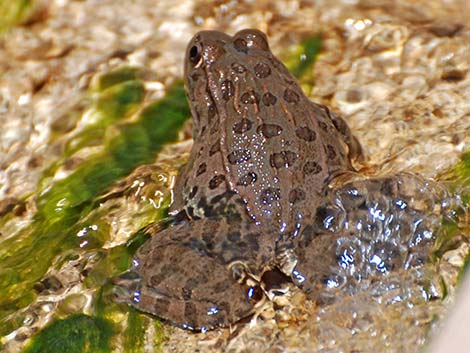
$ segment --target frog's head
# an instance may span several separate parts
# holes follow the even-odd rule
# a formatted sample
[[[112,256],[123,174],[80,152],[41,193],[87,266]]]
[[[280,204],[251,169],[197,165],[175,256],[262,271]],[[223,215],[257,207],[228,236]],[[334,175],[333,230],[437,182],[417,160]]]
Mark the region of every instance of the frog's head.
[[[242,62],[247,59],[242,55],[249,55],[252,57],[259,55],[260,51],[271,53],[266,35],[262,32],[256,29],[245,29],[238,32],[232,37],[224,33],[216,31],[200,31],[189,42],[187,48],[185,62],[185,78],[189,77],[200,69],[208,69],[225,56],[233,61]],[[230,69],[230,66],[225,69]]]
[[[221,105],[226,104],[236,93],[237,88],[241,87],[253,75],[248,72],[247,64],[261,61],[262,57],[272,57],[266,35],[257,29],[244,29],[232,36],[216,31],[200,31],[190,41],[187,47],[185,62],[185,73],[186,87],[192,111],[195,137],[199,135],[203,126],[211,126],[216,115],[220,117]]]

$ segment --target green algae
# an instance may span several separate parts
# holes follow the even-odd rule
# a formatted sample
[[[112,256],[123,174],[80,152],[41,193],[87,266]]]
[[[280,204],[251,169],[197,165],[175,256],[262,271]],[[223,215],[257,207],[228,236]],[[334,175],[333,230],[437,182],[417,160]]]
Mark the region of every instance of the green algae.
[[[462,198],[462,200],[465,205],[469,205],[470,197],[469,189],[470,183],[470,150],[466,150],[460,157],[460,161],[453,166],[449,168],[444,172],[437,176],[437,180],[441,182],[445,182],[450,188],[452,192],[458,192]]]
[[[317,36],[313,36],[307,38],[289,52],[289,56],[285,63],[290,72],[298,79],[313,79],[312,74],[310,69],[315,62],[320,52],[321,48],[321,37]]]
[[[123,348],[126,353],[139,353],[144,352],[145,337],[147,332],[152,329],[152,346],[155,352],[161,352],[163,349],[163,344],[166,340],[164,327],[161,321],[143,314],[134,309],[129,309],[129,313],[126,328],[123,334]]]
[[[445,182],[452,194],[456,195],[460,198],[461,204],[459,209],[454,210],[452,219],[444,219],[438,234],[433,259],[436,263],[448,251],[456,249],[464,242],[468,242],[470,235],[470,226],[467,215],[470,204],[470,150],[466,150],[460,157],[460,161],[436,178],[441,182]],[[458,274],[457,283],[461,283],[468,271],[470,260],[470,254],[467,254],[461,269]],[[447,285],[443,280],[442,286],[443,288],[443,298],[446,298],[449,292]]]
[[[463,154],[460,162],[453,168],[452,167],[451,176],[455,177],[455,185],[456,190],[462,190],[460,195],[463,203],[465,205],[467,213],[466,218],[468,222],[462,226],[466,228],[462,231],[466,234],[468,242],[470,235],[470,221],[468,213],[470,209],[470,150],[466,150]],[[464,273],[469,272],[470,262],[470,253],[468,253],[462,270],[459,275],[459,281],[463,279]]]
[[[144,77],[143,72],[141,68],[137,67],[128,66],[124,66],[110,71],[98,77],[94,86],[97,91],[102,92],[111,87],[125,82],[132,81],[139,81]]]
[[[100,97],[96,103],[96,111],[102,114],[99,123],[102,123],[102,120],[106,120],[110,123],[123,118],[130,114],[135,107],[143,100],[145,90],[142,81],[128,81],[109,87],[102,91]]]
[[[153,341],[153,345],[155,350],[155,352],[162,352],[163,350],[163,346],[165,342],[167,339],[163,325],[165,325],[159,320],[153,320],[153,324],[155,333]]]
[[[439,176],[440,180],[450,181],[456,189],[464,187],[468,187],[470,184],[470,150],[463,153],[459,162],[454,166],[450,168],[446,172]],[[462,196],[464,197],[463,201],[468,204],[470,200],[470,196],[468,192],[464,192]]]
[[[143,100],[145,91],[143,83],[139,81],[128,81],[109,88],[102,92],[94,104],[93,111],[90,115],[91,122],[85,129],[68,141],[65,153],[65,157],[69,157],[78,151],[86,147],[99,145],[101,144],[109,126],[117,121],[126,119],[127,117],[136,112]]]
[[[467,234],[470,230],[470,225],[462,221],[467,218],[462,213],[467,211],[470,205],[470,151],[465,151],[461,156],[460,161],[456,164],[440,175],[436,178],[441,182],[445,182],[453,194],[458,194],[461,201],[461,206],[465,210],[455,210],[454,220],[444,220],[442,226],[442,234],[438,235],[439,247],[439,251],[435,254],[439,258],[444,252],[453,247],[453,239],[457,237],[460,234]]]
[[[114,333],[113,325],[109,321],[99,318],[89,316],[82,314],[75,314],[63,320],[55,321],[33,337],[31,341],[24,349],[23,353],[60,353],[64,352],[71,353],[105,353],[111,351],[111,339]]]
[[[21,22],[27,14],[28,10],[32,7],[33,1],[29,0],[0,0],[0,33],[6,30],[12,26]]]
[[[33,289],[34,284],[38,282],[50,267],[57,255],[65,253],[71,249],[79,249],[83,239],[77,237],[77,233],[90,225],[87,220],[81,221],[95,206],[92,202],[117,180],[127,175],[137,166],[152,162],[163,145],[176,139],[178,130],[189,115],[183,87],[180,82],[169,88],[166,96],[142,109],[134,122],[116,124],[114,134],[104,140],[104,147],[102,152],[79,165],[70,175],[46,187],[37,197],[37,212],[31,225],[23,230],[15,237],[4,241],[0,250],[0,324],[0,335],[5,335],[17,326],[21,320],[17,317],[8,316],[31,303],[37,296]],[[100,226],[94,234],[93,240],[85,249],[99,249],[107,238],[106,229]],[[129,100],[123,99],[122,104],[127,105]],[[126,110],[117,110],[124,114]],[[104,89],[111,89],[115,86]]]
[[[62,219],[64,214],[70,211],[76,215],[75,208],[83,205],[99,195],[116,180],[126,175],[139,165],[149,163],[153,161],[157,152],[167,143],[176,139],[178,130],[189,115],[189,111],[185,101],[184,91],[182,85],[177,85],[168,90],[168,94],[164,99],[151,104],[142,110],[137,122],[127,123],[116,126],[115,135],[104,141],[104,152],[89,161],[79,166],[75,172],[68,177],[57,182],[52,189],[39,196],[38,203],[39,207],[38,216],[50,219],[57,215]]]
[[[143,347],[144,343],[145,333],[147,329],[148,323],[145,317],[140,313],[133,309],[130,309],[127,322],[126,329],[123,335],[123,345],[125,352],[130,353],[139,353],[144,351]]]
[[[92,89],[96,98],[92,100],[91,107],[82,117],[83,128],[79,129],[79,132],[69,137],[64,147],[63,158],[52,164],[50,168],[45,172],[45,176],[54,174],[58,168],[65,164],[67,159],[71,158],[78,152],[90,147],[101,147],[108,134],[113,136],[114,127],[120,122],[124,121],[138,112],[142,105],[145,95],[145,88],[143,82],[137,79],[141,74],[142,70],[138,68],[125,66],[114,70],[99,77]],[[56,126],[56,130],[60,131],[60,126]],[[52,136],[52,141],[56,140],[56,136]],[[68,114],[73,114],[73,110]]]
[[[321,37],[317,35],[308,37],[299,44],[290,50],[284,61],[284,62],[289,70],[298,80],[303,90],[308,94],[310,93],[313,87],[314,79],[313,70],[312,68],[321,50]]]
[[[115,333],[120,336],[123,351],[127,353],[140,352],[145,351],[144,344],[152,342],[153,352],[161,352],[166,339],[164,327],[162,322],[156,318],[142,313],[127,305],[117,303],[113,298],[113,284],[109,281],[99,288],[93,302],[93,311],[97,317],[116,321],[117,313],[122,318],[124,313],[127,320],[119,319],[120,324]],[[129,259],[131,255],[141,245],[148,239],[148,235],[142,232],[138,232],[137,235],[130,240],[125,245],[117,247],[126,254],[123,255]],[[122,270],[127,269],[126,265]]]
[[[149,235],[139,231],[129,239],[126,244],[114,247],[103,253],[103,258],[88,274],[84,282],[85,287],[94,288],[104,285],[114,276],[128,269],[131,263],[132,257],[135,252],[149,237]]]

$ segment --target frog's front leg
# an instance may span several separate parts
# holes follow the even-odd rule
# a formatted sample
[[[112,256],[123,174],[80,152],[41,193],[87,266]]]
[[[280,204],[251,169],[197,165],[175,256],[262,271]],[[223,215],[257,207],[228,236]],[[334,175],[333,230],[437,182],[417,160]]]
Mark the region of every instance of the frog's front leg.
[[[121,301],[126,301],[138,309],[165,319],[183,328],[202,330],[229,325],[250,314],[255,304],[254,294],[258,291],[250,277],[256,278],[258,270],[270,260],[269,247],[265,250],[259,249],[264,238],[253,225],[221,219],[205,219],[178,225],[167,229],[154,236],[138,250],[134,260],[135,266],[128,272],[118,277],[115,281],[121,294]]]

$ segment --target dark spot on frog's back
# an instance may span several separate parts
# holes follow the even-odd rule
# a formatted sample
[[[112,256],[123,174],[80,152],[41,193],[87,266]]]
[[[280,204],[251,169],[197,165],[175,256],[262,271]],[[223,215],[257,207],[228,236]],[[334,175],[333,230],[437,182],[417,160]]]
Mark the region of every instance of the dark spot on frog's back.
[[[230,164],[237,164],[245,162],[251,159],[251,152],[247,149],[240,149],[238,150],[232,151],[227,157]]]
[[[301,201],[305,200],[306,195],[304,190],[303,190],[300,188],[294,188],[296,189],[292,189],[289,193],[289,201],[291,204],[295,204]]]
[[[183,287],[182,290],[181,295],[184,300],[190,300],[192,296],[192,291],[190,287]]]
[[[327,145],[326,147],[326,151],[328,159],[332,160],[336,158],[337,156],[337,155],[336,151],[334,147],[330,145]]]
[[[304,126],[296,129],[295,134],[296,132],[296,136],[308,142],[310,142],[315,141],[316,137],[316,132],[305,126]]]
[[[259,63],[255,65],[254,70],[256,76],[261,79],[268,77],[271,73],[271,70],[269,66],[265,63]]]
[[[287,168],[293,165],[297,159],[297,157],[298,157],[296,153],[291,151],[284,151],[277,153],[273,153],[270,157],[270,162],[271,166],[277,169],[283,168]]]
[[[203,234],[202,239],[207,250],[208,251],[212,251],[214,248],[214,239],[213,234]]]
[[[254,91],[253,90],[249,90],[241,95],[240,99],[241,103],[246,104],[256,104],[259,102],[259,98],[258,94]]]
[[[226,180],[224,175],[215,175],[209,182],[209,187],[210,189],[214,189],[218,187],[220,185]]]
[[[152,276],[151,275],[150,281],[150,285],[153,287],[157,287],[168,275],[169,274],[163,272],[163,271],[160,273],[158,273]]]
[[[249,172],[243,176],[238,180],[237,185],[242,186],[246,186],[255,183],[257,179],[257,174],[253,172]]]
[[[323,131],[328,132],[328,126],[325,122],[321,121],[318,122],[320,123],[318,123],[320,127]]]
[[[196,176],[200,176],[200,175],[205,173],[207,169],[207,165],[204,161],[203,163],[201,163],[198,167],[196,174]]]
[[[309,175],[312,174],[318,174],[322,169],[320,165],[317,162],[313,161],[309,161],[305,163],[303,169],[304,173]]]
[[[230,99],[233,96],[234,92],[234,86],[231,80],[224,80],[221,85],[222,98],[226,101]]]
[[[271,138],[280,135],[282,132],[282,127],[278,125],[274,124],[262,124],[257,128],[257,132],[262,134],[265,138]]]
[[[231,66],[234,73],[242,74],[243,73],[246,71],[246,68],[242,65],[238,63],[233,63]]]
[[[196,72],[195,72],[191,74],[190,73],[189,77],[193,82],[197,82],[202,76],[200,73]]]
[[[266,188],[261,192],[260,197],[260,201],[264,204],[271,204],[271,203],[279,200],[280,198],[280,189],[278,188]]]
[[[213,119],[216,115],[217,111],[216,112],[216,108],[214,104],[210,104],[208,107],[208,112],[207,110],[208,118],[208,123],[211,124],[213,120]]]
[[[221,207],[223,208],[225,205],[221,203],[222,201],[226,203],[229,199],[230,200],[236,193],[233,191],[228,190],[224,192],[215,196],[210,200],[210,204],[213,205],[214,205],[218,204],[220,208]]]
[[[154,307],[154,312],[159,313],[163,313],[168,312],[169,308],[171,304],[169,300],[168,299],[160,298],[157,300],[155,300]]]
[[[346,135],[347,135],[349,128],[345,121],[337,116],[336,114],[330,114],[333,124],[335,127],[341,134]]]
[[[269,92],[268,92],[264,94],[262,98],[262,102],[267,106],[271,106],[277,103],[277,99],[274,95]]]
[[[210,148],[209,152],[209,156],[211,156],[220,151],[220,139],[218,139]]]
[[[284,95],[283,97],[286,102],[291,103],[296,103],[298,102],[300,98],[299,94],[292,90],[288,88],[284,91]]]
[[[234,124],[233,129],[234,132],[238,134],[241,134],[245,132],[250,130],[253,124],[250,120],[246,119],[243,119],[238,122]]]
[[[190,199],[194,198],[197,193],[198,189],[198,186],[194,186],[191,190],[191,191],[188,196],[189,200]]]
[[[260,250],[259,240],[261,235],[260,233],[250,233],[244,238],[247,240],[248,244],[248,246],[251,250],[256,252]]]
[[[227,239],[231,242],[236,242],[240,241],[241,237],[241,233],[237,231],[233,232],[232,232],[227,235]]]

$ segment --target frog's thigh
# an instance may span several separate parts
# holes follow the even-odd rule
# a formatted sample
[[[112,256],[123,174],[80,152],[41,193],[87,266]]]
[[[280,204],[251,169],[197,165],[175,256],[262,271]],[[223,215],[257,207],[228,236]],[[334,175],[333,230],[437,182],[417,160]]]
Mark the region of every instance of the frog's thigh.
[[[193,224],[189,223],[181,227],[171,228],[155,236],[138,251],[136,259],[140,264],[135,270],[141,276],[140,293],[133,305],[141,310],[166,319],[180,326],[199,330],[204,328],[208,329],[219,326],[226,326],[248,315],[253,308],[253,304],[248,296],[248,287],[240,284],[235,280],[232,271],[219,257],[214,257],[194,233]],[[164,240],[168,232],[172,232],[171,238],[180,240]],[[162,238],[162,244],[158,244],[158,238]]]

